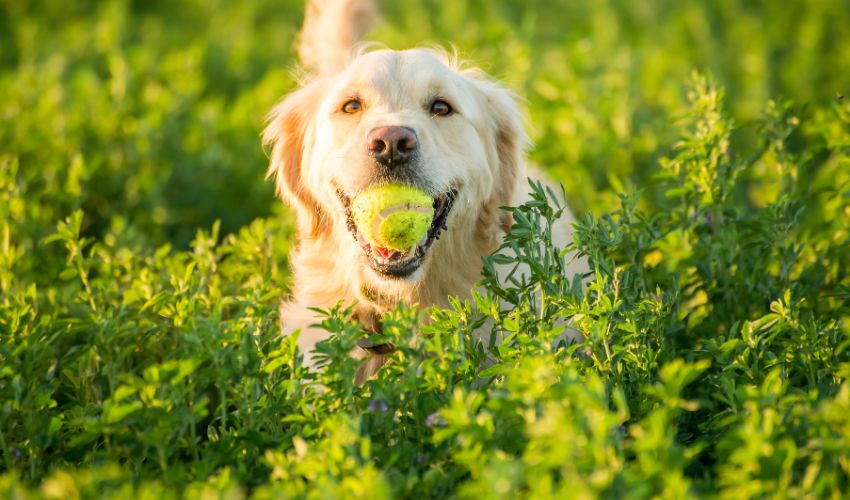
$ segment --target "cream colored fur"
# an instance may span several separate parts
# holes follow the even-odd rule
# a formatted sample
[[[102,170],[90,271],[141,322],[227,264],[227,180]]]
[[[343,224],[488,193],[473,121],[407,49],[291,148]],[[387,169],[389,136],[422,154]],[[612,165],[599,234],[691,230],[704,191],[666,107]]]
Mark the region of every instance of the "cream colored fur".
[[[313,367],[312,349],[330,334],[313,326],[317,315],[308,308],[357,303],[357,315],[367,324],[398,303],[447,306],[449,294],[466,298],[480,276],[481,258],[494,252],[513,221],[498,207],[523,203],[527,175],[524,158],[527,139],[514,96],[478,71],[464,68],[445,53],[429,49],[355,51],[355,43],[376,17],[373,3],[365,0],[311,0],[308,5],[299,54],[315,76],[285,98],[270,114],[263,141],[272,147],[268,175],[274,177],[279,194],[298,215],[298,244],[291,256],[293,275],[292,296],[281,305],[281,318],[285,335],[300,329],[298,343],[308,366]],[[344,208],[336,189],[352,196],[376,181],[372,163],[365,149],[365,136],[376,127],[399,125],[414,129],[418,135],[422,160],[416,176],[434,194],[456,189],[459,194],[448,220],[448,229],[431,247],[418,271],[404,279],[384,277],[370,268],[346,226]],[[436,97],[447,100],[457,112],[450,116],[434,116],[427,111],[428,103]],[[363,109],[354,116],[339,112],[346,101],[355,96],[363,102]],[[569,241],[571,217],[561,219],[556,243],[564,245]],[[365,363],[364,377],[373,373],[382,364],[373,360]]]

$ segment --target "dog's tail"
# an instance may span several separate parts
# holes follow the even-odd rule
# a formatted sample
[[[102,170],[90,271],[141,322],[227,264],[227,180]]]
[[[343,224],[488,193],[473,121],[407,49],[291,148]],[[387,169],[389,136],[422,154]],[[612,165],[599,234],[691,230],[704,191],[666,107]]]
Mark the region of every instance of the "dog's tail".
[[[321,75],[331,74],[344,69],[352,55],[354,46],[371,28],[377,19],[377,10],[373,0],[308,0],[304,23],[299,42],[299,55],[303,64]]]

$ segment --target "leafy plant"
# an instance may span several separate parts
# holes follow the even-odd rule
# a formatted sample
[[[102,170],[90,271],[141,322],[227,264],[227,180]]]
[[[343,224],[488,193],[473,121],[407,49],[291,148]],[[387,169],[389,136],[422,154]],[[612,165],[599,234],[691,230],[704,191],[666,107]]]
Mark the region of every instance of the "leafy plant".
[[[579,218],[569,247],[552,246],[551,230],[564,208],[562,194],[531,182],[529,203],[509,209],[516,224],[499,251],[482,262],[482,281],[469,300],[453,298],[448,309],[397,308],[383,317],[383,336],[399,348],[376,377],[356,385],[358,362],[347,355],[365,333],[345,304],[317,312],[317,324],[334,334],[321,346],[322,372],[306,371],[294,336],[281,337],[276,309],[285,288],[292,225],[262,181],[261,118],[291,81],[280,68],[303,6],[296,2],[217,5],[106,3],[4,3],[0,34],[0,156],[0,491],[8,497],[413,497],[581,497],[786,496],[845,497],[850,489],[850,105],[833,94],[845,73],[846,24],[828,22],[847,8],[831,1],[787,6],[764,2],[601,4],[440,2],[388,5],[380,38],[408,46],[419,32],[471,46],[528,97],[538,148],[531,154],[564,184]],[[589,276],[571,276],[569,262],[578,255],[590,262]],[[683,85],[687,71],[702,64],[718,76],[696,73]],[[811,105],[801,108],[769,95],[790,95]]]

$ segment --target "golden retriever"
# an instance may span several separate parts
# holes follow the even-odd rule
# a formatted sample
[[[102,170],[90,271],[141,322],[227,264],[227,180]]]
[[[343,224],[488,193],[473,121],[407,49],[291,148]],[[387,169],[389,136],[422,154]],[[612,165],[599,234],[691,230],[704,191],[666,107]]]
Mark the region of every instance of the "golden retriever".
[[[300,58],[313,75],[271,111],[263,139],[271,148],[268,175],[275,178],[278,193],[298,215],[298,242],[291,256],[293,282],[291,298],[283,303],[280,310],[284,334],[299,330],[298,344],[307,367],[314,367],[313,348],[331,334],[314,326],[317,317],[310,307],[331,307],[339,302],[356,303],[355,314],[368,330],[378,331],[382,314],[399,303],[448,306],[448,295],[467,297],[481,276],[482,258],[494,252],[513,223],[509,214],[498,207],[522,203],[527,174],[524,158],[528,142],[515,96],[477,70],[464,68],[458,61],[437,50],[417,48],[402,51],[356,49],[356,44],[375,19],[375,8],[369,0],[310,0],[300,41]],[[391,182],[416,186],[433,196],[435,215],[427,236],[409,253],[392,252],[366,244],[348,211],[349,200],[366,187]],[[381,365],[388,349],[365,345],[352,355],[368,358],[361,369],[362,377],[371,375]],[[562,246],[570,239],[570,216],[561,218],[556,243]]]

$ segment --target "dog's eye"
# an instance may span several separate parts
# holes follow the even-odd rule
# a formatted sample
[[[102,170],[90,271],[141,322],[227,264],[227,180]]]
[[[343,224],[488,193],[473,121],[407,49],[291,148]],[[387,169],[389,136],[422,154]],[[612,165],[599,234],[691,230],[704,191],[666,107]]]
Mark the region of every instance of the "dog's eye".
[[[351,114],[359,112],[362,108],[361,101],[354,99],[348,101],[342,106],[342,110],[344,113]]]
[[[433,115],[445,116],[449,115],[453,112],[453,108],[446,102],[438,99],[431,104],[430,111]]]

